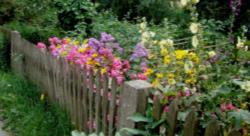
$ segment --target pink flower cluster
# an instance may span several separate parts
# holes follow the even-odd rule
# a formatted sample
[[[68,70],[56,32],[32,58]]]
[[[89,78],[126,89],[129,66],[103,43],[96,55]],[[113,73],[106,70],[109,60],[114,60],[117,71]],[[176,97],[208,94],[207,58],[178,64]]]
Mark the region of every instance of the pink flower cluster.
[[[230,103],[222,103],[220,106],[220,108],[222,112],[229,111],[237,109],[237,107],[236,107],[231,103],[233,102],[228,102]]]
[[[90,67],[95,70],[101,70],[102,75],[103,74],[107,73],[109,76],[114,78],[117,80],[118,84],[120,84],[125,80],[125,76],[126,72],[130,69],[130,65],[129,61],[120,59],[120,58],[115,55],[117,51],[117,53],[121,53],[123,52],[123,48],[121,48],[118,42],[116,42],[115,38],[111,36],[112,35],[106,33],[102,33],[100,39],[91,38],[86,40],[82,43],[78,41],[69,39],[69,38],[60,39],[56,37],[49,38],[49,42],[50,44],[48,49],[54,57],[61,57],[65,58],[65,60],[69,62],[77,65]],[[37,44],[37,48],[42,49],[46,49],[46,45],[40,42]]]

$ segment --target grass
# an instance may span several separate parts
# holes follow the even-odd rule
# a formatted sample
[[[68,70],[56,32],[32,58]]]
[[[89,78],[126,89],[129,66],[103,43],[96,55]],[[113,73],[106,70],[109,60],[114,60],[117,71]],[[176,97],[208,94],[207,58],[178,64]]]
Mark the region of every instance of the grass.
[[[48,104],[45,100],[39,100],[41,95],[39,89],[35,85],[24,79],[12,73],[8,72],[4,72],[0,71],[0,116],[4,121],[5,125],[5,129],[13,133],[13,135],[20,136],[70,136],[71,129],[72,127],[70,122],[68,118],[64,112],[59,108],[57,106]]]

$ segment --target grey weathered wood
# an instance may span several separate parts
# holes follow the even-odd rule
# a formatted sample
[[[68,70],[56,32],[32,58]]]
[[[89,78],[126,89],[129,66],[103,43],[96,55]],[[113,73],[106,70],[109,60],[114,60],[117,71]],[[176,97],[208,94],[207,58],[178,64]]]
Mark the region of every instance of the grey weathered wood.
[[[102,104],[102,130],[105,135],[108,135],[108,124],[107,120],[108,108],[108,90],[109,92],[108,84],[109,80],[108,82],[109,78],[108,80],[108,75],[103,75],[103,80],[102,85],[103,83],[103,88],[101,89],[103,89]]]
[[[167,120],[169,127],[167,129],[167,136],[175,136],[175,132],[177,119],[178,109],[178,101],[177,99],[173,100],[173,103],[172,101],[169,107],[169,112],[167,114]]]
[[[141,80],[135,80],[133,81],[125,82],[123,89],[121,92],[120,97],[121,98],[120,103],[120,109],[119,126],[120,130],[122,128],[134,128],[135,126],[135,122],[132,121],[127,119],[127,117],[129,117],[138,112],[140,113],[144,113],[146,111],[147,97],[147,89],[151,88],[151,84],[148,83],[148,82]]]
[[[114,128],[115,118],[116,102],[117,84],[114,78],[112,79],[111,96],[112,94],[111,98],[109,110],[109,121],[108,134],[109,136],[113,136],[114,134]]]
[[[84,132],[88,133],[88,128],[87,124],[88,120],[88,100],[87,102],[88,98],[88,94],[87,81],[87,71],[85,65],[82,69],[82,92],[83,90],[82,96],[83,94],[82,98],[83,112],[83,121],[84,125],[83,123]]]
[[[89,109],[89,115],[88,113],[89,117],[89,121],[91,125],[90,129],[89,127],[89,132],[91,133],[93,132],[93,128],[92,127],[94,119],[93,117],[94,113],[93,106],[94,105],[93,102],[93,96],[94,96],[93,92],[94,90],[93,85],[94,81],[92,68],[89,72],[90,72],[89,75],[89,96],[88,101],[89,99],[88,103]]]
[[[96,132],[98,135],[101,131],[101,96],[100,91],[102,86],[101,85],[102,79],[101,81],[101,76],[100,71],[98,71],[96,77],[96,90],[95,105],[95,116],[96,128]]]
[[[161,111],[162,107],[161,109],[160,98],[159,99],[160,96],[159,95],[155,95],[154,97],[153,104],[153,117],[155,120],[159,120],[161,116],[162,111],[161,113]]]
[[[197,135],[197,129],[198,131],[197,127],[198,123],[197,125],[197,119],[195,110],[193,109],[187,116],[185,120],[184,127],[184,136],[193,136]]]
[[[214,119],[215,120],[211,120],[208,124],[205,131],[205,136],[221,136],[221,130],[222,132],[221,128],[221,124],[220,126],[218,121]]]

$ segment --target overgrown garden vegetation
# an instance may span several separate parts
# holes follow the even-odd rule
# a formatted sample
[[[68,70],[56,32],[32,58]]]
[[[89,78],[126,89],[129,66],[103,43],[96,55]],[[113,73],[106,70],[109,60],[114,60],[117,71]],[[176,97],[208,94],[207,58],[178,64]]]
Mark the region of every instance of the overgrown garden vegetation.
[[[2,27],[19,31],[25,38],[34,43],[38,43],[37,47],[43,51],[49,51],[54,57],[61,57],[70,62],[82,66],[86,65],[98,70],[103,74],[107,74],[121,84],[125,81],[137,79],[149,81],[154,88],[151,92],[152,98],[159,97],[162,108],[159,120],[153,118],[152,103],[148,103],[146,115],[142,116],[145,127],[141,130],[130,130],[130,133],[145,135],[160,135],[154,128],[158,127],[165,128],[169,125],[164,121],[169,110],[169,105],[173,99],[177,98],[181,101],[179,106],[182,111],[178,115],[178,134],[183,134],[182,128],[184,119],[193,106],[197,110],[199,134],[203,135],[205,127],[209,121],[215,119],[219,121],[224,130],[222,134],[226,136],[230,131],[235,130],[246,136],[250,134],[250,68],[249,37],[250,29],[249,22],[250,12],[249,1],[245,0],[201,1],[197,0],[182,0],[178,1],[168,0],[151,1],[147,0],[47,0],[40,2],[33,0],[6,0],[0,3],[0,21]],[[9,127],[18,133],[29,136],[26,132],[31,131],[38,135],[42,134],[42,130],[48,135],[66,135],[70,129],[65,116],[58,111],[54,111],[56,108],[38,99],[39,93],[32,87],[25,83],[20,84],[16,79],[10,80],[11,75],[2,72],[3,78],[0,82],[5,91],[0,95],[0,99],[7,102],[2,104],[7,120],[16,118],[16,112],[12,117],[13,108],[8,102],[17,101],[17,105],[26,108],[26,101],[30,102],[29,98],[34,98],[35,103],[34,110],[32,106],[27,110],[21,108],[13,112],[33,111],[38,119],[31,122],[50,127],[51,124],[56,130],[66,126],[65,131],[57,131],[53,134],[48,132],[48,128],[41,129],[26,128],[21,131],[16,129],[22,126],[19,122],[9,123]],[[0,68],[7,70],[9,59],[8,49],[4,34],[0,34]],[[54,119],[46,114],[60,114],[60,118]],[[13,90],[13,97],[5,93],[8,89]],[[28,91],[24,93],[27,88],[33,94],[27,98],[24,94],[30,95]],[[21,122],[28,119],[23,112]],[[21,89],[12,87],[19,84]],[[16,97],[20,98],[20,105]],[[62,126],[57,126],[59,121]]]

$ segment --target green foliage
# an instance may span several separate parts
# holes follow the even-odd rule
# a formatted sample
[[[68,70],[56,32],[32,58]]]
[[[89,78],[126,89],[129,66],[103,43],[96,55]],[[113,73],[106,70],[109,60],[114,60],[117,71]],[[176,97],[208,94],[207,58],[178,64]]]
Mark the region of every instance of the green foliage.
[[[9,67],[10,59],[10,55],[9,53],[10,47],[8,39],[7,39],[5,34],[4,33],[0,31],[0,70],[7,70]]]
[[[56,106],[48,104],[45,100],[40,100],[40,91],[31,83],[24,79],[10,73],[6,73],[0,72],[0,102],[1,100],[0,107],[1,110],[0,115],[4,120],[5,124],[5,129],[12,132],[16,135],[21,136],[69,136],[71,129],[71,124],[68,118],[64,112]]]
[[[60,29],[54,28],[52,26],[50,27],[43,27],[39,25],[28,25],[24,23],[18,22],[12,22],[8,24],[3,25],[5,26],[3,27],[9,28],[11,30],[15,30],[19,32],[23,37],[33,43],[36,43],[42,41],[47,41],[49,37],[54,36],[60,36],[61,34]]]
[[[58,9],[58,14],[59,24],[62,29],[69,31],[76,30],[70,33],[73,35],[73,36],[79,34],[79,30],[81,32],[82,36],[86,36],[87,33],[89,33],[90,29],[88,25],[92,23],[92,19],[97,15],[96,11],[95,6],[93,3],[88,0],[57,0],[56,2],[56,6]]]

